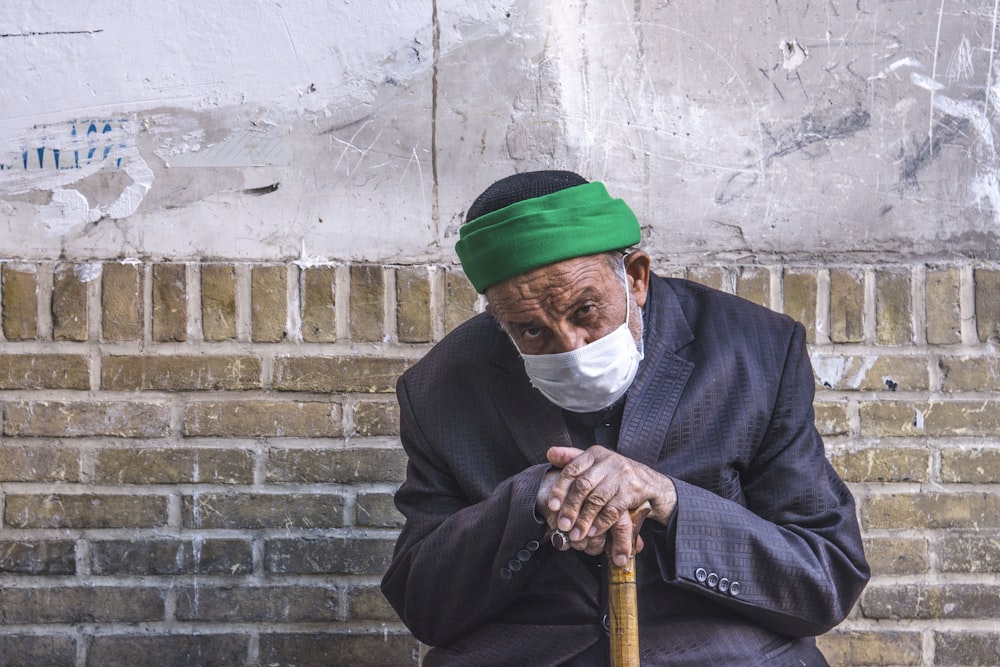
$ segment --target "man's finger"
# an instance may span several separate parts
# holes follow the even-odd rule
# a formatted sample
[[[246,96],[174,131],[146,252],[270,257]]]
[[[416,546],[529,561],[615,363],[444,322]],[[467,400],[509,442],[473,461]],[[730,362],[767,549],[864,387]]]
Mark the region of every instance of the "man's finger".
[[[591,521],[601,510],[608,499],[607,493],[613,494],[613,490],[606,485],[599,463],[587,468],[574,477],[569,469],[564,469],[562,476],[568,480],[568,487],[560,501],[561,503],[557,524],[561,529],[574,531],[570,539],[581,539],[586,536]],[[552,491],[554,497],[558,490],[558,486]]]
[[[612,538],[612,543],[611,550],[613,562],[619,567],[626,567],[632,552],[632,531],[633,527],[629,514],[625,511],[611,528]]]
[[[564,504],[563,512],[570,512],[575,507],[579,506],[572,530],[576,539],[580,539],[584,536],[594,536],[605,532],[625,509],[619,496],[616,480],[612,477],[604,475],[586,496],[577,501],[574,495],[577,485],[572,486]],[[596,473],[600,466],[596,466],[589,469],[588,474]]]
[[[548,505],[549,511],[560,512],[566,500],[567,493],[579,474],[590,466],[593,460],[593,455],[585,451],[572,448],[554,447],[549,449],[547,455],[550,462],[557,466],[556,461],[564,463],[562,472],[550,491]],[[560,523],[560,528],[569,531],[572,525],[572,520],[565,529]]]
[[[548,461],[554,466],[559,468],[563,468],[585,451],[571,447],[552,447],[547,450],[546,456]]]

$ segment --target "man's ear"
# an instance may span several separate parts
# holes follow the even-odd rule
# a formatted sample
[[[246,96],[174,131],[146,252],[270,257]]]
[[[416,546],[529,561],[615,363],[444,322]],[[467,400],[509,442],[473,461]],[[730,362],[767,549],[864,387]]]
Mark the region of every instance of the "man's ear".
[[[650,265],[651,261],[649,255],[643,251],[639,250],[635,250],[627,255],[624,261],[626,273],[630,280],[630,288],[637,304],[640,307],[644,307],[647,297],[650,274]]]

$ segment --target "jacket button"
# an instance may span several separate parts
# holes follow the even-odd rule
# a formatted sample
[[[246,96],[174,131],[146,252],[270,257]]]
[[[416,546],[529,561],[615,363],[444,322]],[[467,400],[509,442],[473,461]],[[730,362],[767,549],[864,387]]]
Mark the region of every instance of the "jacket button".
[[[699,583],[703,583],[707,580],[708,575],[707,571],[703,568],[697,568],[695,572],[695,578]]]
[[[507,569],[508,569],[512,572],[516,572],[520,570],[522,566],[522,561],[515,559],[511,559],[508,563]]]
[[[734,597],[740,594],[741,587],[739,581],[732,581],[729,586],[729,594]]]
[[[537,551],[540,547],[540,543],[536,540],[531,540],[525,545],[528,550],[532,552]]]
[[[723,577],[719,579],[718,586],[719,591],[724,593],[728,591],[731,583],[728,578]]]
[[[527,562],[531,557],[531,552],[526,549],[522,549],[517,552],[517,559],[522,562]]]
[[[716,588],[717,584],[718,584],[719,578],[717,574],[713,572],[708,575],[706,582],[707,586],[711,588]]]
[[[510,570],[506,568],[502,568],[499,572],[500,577],[505,580],[511,579],[512,574]]]

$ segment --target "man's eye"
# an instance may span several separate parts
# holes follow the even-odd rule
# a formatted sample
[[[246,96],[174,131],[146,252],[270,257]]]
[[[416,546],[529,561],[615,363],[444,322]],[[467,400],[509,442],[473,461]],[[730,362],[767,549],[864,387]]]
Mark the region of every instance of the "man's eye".
[[[522,330],[522,336],[529,339],[536,338],[541,334],[541,330],[539,328],[531,327]]]

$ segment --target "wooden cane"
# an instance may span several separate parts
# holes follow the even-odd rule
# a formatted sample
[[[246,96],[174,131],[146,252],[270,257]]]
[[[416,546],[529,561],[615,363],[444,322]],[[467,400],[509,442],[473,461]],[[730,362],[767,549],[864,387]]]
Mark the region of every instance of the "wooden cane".
[[[651,510],[651,504],[647,501],[638,507],[630,511],[630,518],[633,525],[633,536],[629,559],[624,567],[615,566],[611,553],[611,541],[607,544],[605,552],[608,569],[609,603],[610,667],[639,667],[639,649],[636,580],[635,563],[636,541],[642,522]]]

